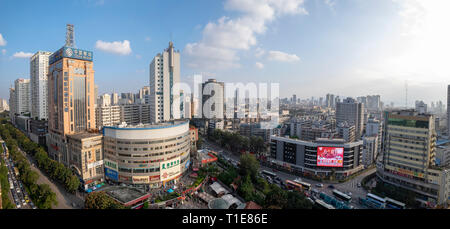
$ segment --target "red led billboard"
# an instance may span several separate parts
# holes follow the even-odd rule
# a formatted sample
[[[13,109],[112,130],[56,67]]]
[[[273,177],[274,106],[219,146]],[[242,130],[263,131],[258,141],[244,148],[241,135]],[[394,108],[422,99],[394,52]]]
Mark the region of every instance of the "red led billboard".
[[[318,147],[317,150],[317,166],[328,167],[341,167],[343,166],[343,162],[344,148],[330,147]]]

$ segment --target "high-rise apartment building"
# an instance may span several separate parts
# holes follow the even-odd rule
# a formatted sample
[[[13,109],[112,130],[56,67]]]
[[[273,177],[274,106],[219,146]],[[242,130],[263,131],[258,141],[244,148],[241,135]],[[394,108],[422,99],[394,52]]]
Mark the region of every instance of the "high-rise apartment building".
[[[4,99],[0,99],[0,112],[7,111],[11,110],[9,108],[9,106],[6,100]]]
[[[111,97],[109,94],[105,94],[101,96],[100,95],[96,108],[96,125],[97,129],[102,129],[104,125],[105,126],[112,126],[120,124],[121,120],[121,113],[120,106],[111,104]]]
[[[150,100],[150,88],[149,86],[145,86],[139,90],[139,95],[138,93],[137,99],[139,99],[145,102],[145,104],[149,104],[150,103],[149,98]]]
[[[150,104],[140,103],[142,104],[134,103],[132,104],[121,104],[120,107],[120,123],[124,122],[129,125],[148,124],[150,123]]]
[[[362,135],[364,126],[363,124],[364,122],[364,105],[351,98],[347,98],[342,101],[343,102],[338,102],[336,105],[336,121],[337,123],[346,122],[350,124],[355,125],[356,139],[360,139]]]
[[[30,73],[31,77],[30,81],[31,85],[31,105],[32,103],[31,112],[31,118],[38,118],[39,120],[48,118],[48,104],[47,99],[48,95],[47,82],[48,74],[49,58],[52,53],[43,51],[39,51],[33,55],[30,60]]]
[[[15,122],[14,118],[16,113],[17,113],[16,108],[16,96],[14,87],[9,89],[10,94],[9,99],[10,112],[9,113],[10,119],[12,123],[16,123]]]
[[[427,201],[431,200],[438,204],[444,203],[448,200],[449,190],[448,182],[450,181],[449,173],[450,169],[443,167],[437,167],[435,163],[436,140],[437,138],[434,125],[434,116],[427,114],[421,114],[413,110],[402,110],[398,111],[385,112],[385,122],[384,151],[382,163],[378,165],[377,172],[378,177],[385,182],[415,192],[418,198]]]
[[[181,118],[180,109],[179,88],[175,86],[180,82],[180,52],[174,50],[173,42],[169,42],[169,46],[163,53],[159,53],[155,56],[150,64],[150,121],[153,123],[157,123]]]
[[[224,104],[225,100],[224,91],[224,82],[218,82],[214,79],[210,79],[204,83],[202,83],[201,88],[202,107],[201,108],[203,112],[203,117],[210,119],[224,119]]]
[[[26,79],[20,78],[15,80],[15,104],[16,108],[15,110],[17,114],[22,114],[31,112],[31,98],[30,83],[30,79]]]
[[[118,105],[119,103],[119,98],[118,93],[112,93],[111,96],[111,105]]]

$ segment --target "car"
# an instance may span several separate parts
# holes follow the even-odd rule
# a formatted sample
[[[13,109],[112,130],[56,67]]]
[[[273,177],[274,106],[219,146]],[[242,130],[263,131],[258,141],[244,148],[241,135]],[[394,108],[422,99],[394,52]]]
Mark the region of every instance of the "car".
[[[347,195],[352,196],[352,193],[350,192],[348,192]]]
[[[358,182],[357,187],[361,187],[362,186],[360,182],[359,184]]]
[[[328,185],[328,188],[333,189],[334,189],[336,188],[332,185]]]
[[[20,203],[18,203],[16,204],[17,208],[20,208],[21,207]]]
[[[319,183],[320,184],[316,184],[316,187],[322,188],[323,186],[323,184]]]

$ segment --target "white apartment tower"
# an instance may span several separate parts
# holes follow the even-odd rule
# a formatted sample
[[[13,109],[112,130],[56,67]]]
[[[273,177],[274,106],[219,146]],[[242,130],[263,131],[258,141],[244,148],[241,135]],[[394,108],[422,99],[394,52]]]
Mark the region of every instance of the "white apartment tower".
[[[97,129],[103,129],[104,126],[114,126],[120,124],[121,120],[121,111],[120,106],[111,104],[111,97],[108,93],[103,95],[98,98],[98,103],[96,107],[96,125]]]
[[[30,71],[31,77],[30,81],[31,85],[30,87],[31,91],[31,117],[33,118],[44,119],[48,119],[48,108],[47,99],[48,95],[47,82],[47,78],[49,63],[49,57],[53,52],[39,51],[33,55],[30,60]]]
[[[179,88],[175,87],[180,83],[180,52],[174,50],[173,42],[169,42],[169,46],[162,54],[158,53],[154,58],[150,64],[150,121],[153,123],[165,122],[171,120],[180,119],[180,98]]]
[[[336,105],[336,123],[340,123],[345,121],[351,124],[355,125],[356,138],[357,140],[361,138],[362,136],[364,125],[364,104],[360,103],[355,100],[351,98],[348,98],[343,100],[343,102],[337,102]]]
[[[16,105],[15,112],[18,114],[28,113],[31,112],[31,102],[30,79],[25,79],[21,78],[15,80],[15,107]]]
[[[211,119],[215,118],[220,119],[224,119],[224,108],[225,98],[224,93],[225,89],[224,82],[218,82],[214,79],[210,79],[202,84],[201,87],[200,95],[202,99],[202,104],[203,114],[204,118]]]

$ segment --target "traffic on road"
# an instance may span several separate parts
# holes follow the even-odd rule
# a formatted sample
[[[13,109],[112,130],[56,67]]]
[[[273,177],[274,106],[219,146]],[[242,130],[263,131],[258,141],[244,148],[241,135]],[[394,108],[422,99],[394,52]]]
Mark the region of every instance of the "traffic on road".
[[[19,178],[19,173],[18,168],[14,166],[14,162],[9,158],[7,156],[7,148],[5,143],[3,143],[3,158],[8,169],[8,179],[10,186],[10,192],[13,201],[16,206],[16,208],[21,209],[36,209],[36,207],[29,197],[29,196]]]

